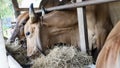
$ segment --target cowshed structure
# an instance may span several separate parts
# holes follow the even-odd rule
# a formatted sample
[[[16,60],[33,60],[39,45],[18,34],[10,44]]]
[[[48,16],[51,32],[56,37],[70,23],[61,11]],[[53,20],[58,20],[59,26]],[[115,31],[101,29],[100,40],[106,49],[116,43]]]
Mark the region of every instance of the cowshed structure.
[[[99,4],[103,4],[104,3],[105,4],[113,2],[117,2],[119,0],[86,0],[88,1],[77,0],[75,3],[74,0],[70,0],[73,2],[70,4],[57,6],[49,8],[45,8],[44,7],[45,11],[49,12],[55,10],[61,10],[66,9],[70,8],[68,9],[73,8],[77,8],[78,23],[79,35],[80,35],[79,40],[80,38],[80,43],[79,47],[81,51],[81,52],[86,53],[89,55],[93,55],[92,54],[90,50],[89,43],[90,43],[88,39],[88,32],[89,34],[87,27],[86,13],[85,15],[86,10],[85,6],[94,5]],[[17,0],[11,0],[13,4],[14,9],[16,18],[20,15],[21,11],[27,11],[30,9],[28,8],[19,8]],[[40,13],[44,14],[43,10],[40,10],[41,7],[37,7],[39,8],[35,8],[35,13]],[[8,63],[8,67],[7,66],[4,68],[8,68],[9,67],[10,67],[8,62],[5,63]],[[3,47],[3,51],[6,55],[6,53],[4,49]],[[6,44],[3,43],[2,45],[4,46]],[[19,65],[18,63],[18,67],[21,68]],[[99,66],[101,66],[100,65],[98,62]],[[61,1],[63,0],[58,0]],[[98,26],[100,26],[99,24]],[[9,59],[8,57],[7,59]],[[6,59],[4,60],[6,61]],[[14,62],[13,60],[12,62]],[[0,66],[2,66],[1,64]],[[97,67],[99,68],[101,67]],[[47,0],[46,1],[47,3]]]

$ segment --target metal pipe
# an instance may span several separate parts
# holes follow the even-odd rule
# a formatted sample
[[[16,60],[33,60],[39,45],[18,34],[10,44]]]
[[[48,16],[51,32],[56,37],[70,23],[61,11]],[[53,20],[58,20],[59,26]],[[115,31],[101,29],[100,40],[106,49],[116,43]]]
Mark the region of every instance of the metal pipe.
[[[74,8],[81,7],[91,5],[93,5],[105,3],[116,2],[120,0],[93,0],[91,1],[86,1],[80,2],[69,4],[58,6],[45,9],[47,11],[60,10]],[[37,13],[41,13],[43,11],[41,10],[36,10],[35,12]]]

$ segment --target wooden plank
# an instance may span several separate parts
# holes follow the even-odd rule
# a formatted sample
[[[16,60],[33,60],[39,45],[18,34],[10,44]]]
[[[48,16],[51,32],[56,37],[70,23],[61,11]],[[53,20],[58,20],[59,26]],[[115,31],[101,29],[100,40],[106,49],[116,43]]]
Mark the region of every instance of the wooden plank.
[[[80,50],[85,53],[89,51],[86,50],[89,50],[88,43],[88,39],[87,26],[86,20],[85,7],[81,8],[77,8],[78,18],[78,24],[79,28],[80,40],[80,46],[78,46],[82,49]],[[77,2],[81,2],[83,0],[77,0]]]
[[[7,62],[7,57],[6,53],[5,44],[2,31],[2,24],[0,19],[0,59],[1,57],[0,62],[0,68],[9,68],[8,61]]]
[[[72,8],[82,7],[85,6],[98,4],[107,3],[119,1],[120,0],[91,0],[89,1],[79,2],[65,5],[58,6],[45,9],[47,11],[60,10]],[[38,13],[41,13],[43,11],[41,10],[38,10],[34,12]]]
[[[17,0],[12,0],[12,2],[14,9],[15,13],[14,13],[16,18],[20,15],[20,11],[17,9],[19,8]]]

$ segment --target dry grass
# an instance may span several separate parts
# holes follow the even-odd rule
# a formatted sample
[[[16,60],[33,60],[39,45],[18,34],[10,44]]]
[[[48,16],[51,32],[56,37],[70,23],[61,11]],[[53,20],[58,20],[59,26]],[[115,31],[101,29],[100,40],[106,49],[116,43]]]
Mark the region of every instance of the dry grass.
[[[42,55],[38,57],[37,55],[38,58],[32,59],[32,60],[34,63],[32,67],[30,68],[87,68],[84,66],[90,65],[88,64],[92,64],[92,57],[87,55],[87,54],[82,53],[74,47],[72,46],[67,47],[69,46],[56,46],[56,47],[50,50],[50,53],[46,56],[44,56]],[[6,47],[11,54],[19,63],[23,65],[28,63],[28,60],[26,58],[26,49],[22,48],[20,44],[19,46],[17,43],[17,41],[13,44],[8,43],[7,42]]]
[[[6,48],[8,52],[12,55],[17,62],[23,65],[27,63],[28,61],[27,57],[26,59],[27,54],[27,50],[26,49],[21,46],[23,45],[19,45],[19,41],[18,43],[19,40],[17,40],[13,43],[10,43],[9,40],[5,40]]]
[[[87,55],[83,53],[82,53],[74,47],[70,46],[72,47],[63,46],[59,46],[61,47],[56,47],[52,50],[50,52],[47,56],[43,56],[40,58],[36,58],[38,59],[34,60],[34,63],[32,67],[30,68],[87,68],[84,66],[91,64],[92,64],[92,57]]]

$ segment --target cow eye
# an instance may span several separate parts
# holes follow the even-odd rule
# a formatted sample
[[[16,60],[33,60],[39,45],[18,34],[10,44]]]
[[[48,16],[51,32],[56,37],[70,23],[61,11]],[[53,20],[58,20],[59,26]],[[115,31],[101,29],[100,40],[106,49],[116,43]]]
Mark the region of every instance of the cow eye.
[[[30,32],[28,32],[27,31],[26,36],[30,35]]]

